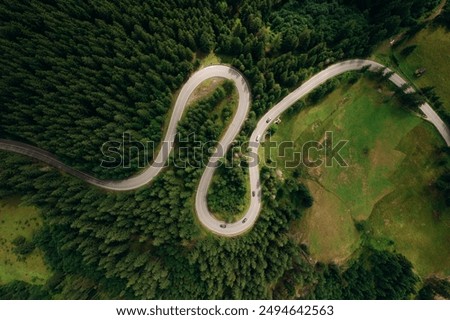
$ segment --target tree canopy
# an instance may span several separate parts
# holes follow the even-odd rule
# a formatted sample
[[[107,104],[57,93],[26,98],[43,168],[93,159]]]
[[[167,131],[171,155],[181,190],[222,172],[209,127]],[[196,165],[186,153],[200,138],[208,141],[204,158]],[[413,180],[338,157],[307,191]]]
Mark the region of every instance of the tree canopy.
[[[104,142],[120,140],[125,132],[138,142],[154,141],[156,147],[161,139],[165,122],[176,92],[193,71],[198,68],[205,54],[213,52],[243,72],[251,86],[252,110],[237,140],[243,140],[251,132],[259,116],[313,73],[338,60],[366,56],[378,41],[385,39],[403,27],[414,25],[421,14],[430,8],[430,1],[408,0],[372,1],[304,0],[229,0],[225,1],[185,0],[151,1],[137,0],[4,1],[0,5],[0,107],[0,136],[29,143],[56,154],[63,162],[101,178],[117,179],[127,177],[136,172],[144,154],[125,153],[132,166],[106,169],[100,167],[102,155],[99,151]],[[18,155],[0,152],[0,198],[19,193],[27,203],[40,207],[45,224],[31,244],[18,242],[18,250],[25,253],[35,247],[42,249],[54,275],[42,287],[15,281],[0,287],[0,298],[11,299],[102,299],[106,298],[183,299],[230,298],[259,299],[291,296],[296,286],[304,286],[303,297],[332,298],[409,298],[417,280],[405,258],[389,252],[369,252],[345,271],[333,266],[312,266],[308,258],[307,249],[293,241],[288,235],[289,226],[313,201],[306,188],[293,179],[280,186],[269,169],[263,172],[264,208],[254,229],[244,236],[234,239],[223,239],[204,232],[195,220],[193,201],[196,186],[209,154],[194,153],[195,144],[188,140],[179,140],[180,151],[173,155],[173,163],[152,184],[135,191],[123,193],[105,192]],[[197,140],[203,142],[217,139],[221,133],[208,107],[204,102],[190,109],[178,126],[181,136],[195,131]],[[151,161],[154,148],[147,151]],[[236,171],[236,180],[243,173]]]

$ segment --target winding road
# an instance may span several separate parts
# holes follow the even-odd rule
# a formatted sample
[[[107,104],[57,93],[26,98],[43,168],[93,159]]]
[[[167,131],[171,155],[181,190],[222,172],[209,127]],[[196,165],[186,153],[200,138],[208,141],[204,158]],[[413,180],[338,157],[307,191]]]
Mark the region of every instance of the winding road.
[[[214,77],[219,77],[234,81],[239,94],[238,108],[227,130],[220,140],[217,150],[211,157],[201,178],[197,189],[195,201],[196,213],[203,226],[212,232],[221,236],[232,237],[240,235],[251,229],[255,223],[259,215],[261,207],[261,190],[258,163],[253,163],[249,168],[251,201],[248,210],[240,220],[234,223],[226,223],[215,218],[207,207],[207,193],[219,159],[223,157],[232,142],[239,132],[247,116],[250,106],[250,89],[245,79],[238,71],[231,67],[223,65],[213,65],[194,73],[181,89],[175,104],[168,127],[159,152],[152,165],[137,175],[127,179],[118,181],[101,180],[65,165],[50,153],[38,148],[25,144],[8,140],[0,139],[0,149],[21,154],[37,159],[83,180],[88,183],[104,189],[118,191],[127,191],[139,188],[151,182],[162,170],[173,148],[176,134],[176,127],[183,114],[190,96],[201,82]],[[357,70],[367,67],[374,71],[386,67],[374,61],[357,59],[341,62],[333,65],[315,75],[287,96],[272,108],[261,118],[251,136],[249,151],[254,155],[258,155],[257,151],[262,137],[274,120],[297,101],[328,80],[345,72]],[[420,107],[425,119],[431,122],[436,128],[444,139],[447,145],[450,146],[450,130],[427,102]],[[401,87],[408,82],[395,73],[390,76],[389,80],[397,86]],[[391,69],[385,68],[384,73],[390,73]],[[411,87],[406,92],[414,92]]]

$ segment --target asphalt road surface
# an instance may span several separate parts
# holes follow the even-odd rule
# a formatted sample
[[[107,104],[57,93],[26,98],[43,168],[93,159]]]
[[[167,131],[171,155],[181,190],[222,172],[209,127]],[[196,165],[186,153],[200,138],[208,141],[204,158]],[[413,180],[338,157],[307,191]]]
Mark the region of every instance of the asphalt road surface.
[[[159,152],[153,164],[137,175],[124,180],[116,181],[101,180],[74,169],[64,164],[51,154],[41,149],[25,144],[8,140],[0,139],[0,149],[25,155],[39,160],[103,189],[118,191],[127,191],[139,188],[151,182],[162,170],[172,150],[176,134],[176,127],[183,114],[190,96],[199,84],[208,79],[218,77],[228,79],[234,82],[237,88],[239,95],[238,107],[234,117],[226,132],[221,138],[216,152],[211,158],[201,178],[197,189],[195,202],[196,212],[199,219],[203,226],[215,234],[228,237],[238,236],[250,230],[255,223],[259,215],[261,207],[261,191],[258,162],[254,161],[249,167],[250,185],[250,205],[244,216],[238,221],[234,223],[228,223],[216,219],[207,207],[207,193],[217,164],[217,160],[223,157],[232,142],[239,132],[248,114],[251,100],[249,87],[245,79],[238,71],[231,67],[223,65],[213,65],[194,73],[182,88],[176,101],[166,133]],[[249,151],[256,156],[260,142],[264,139],[264,134],[272,123],[286,110],[297,101],[328,80],[343,73],[368,67],[372,70],[383,69],[384,65],[368,60],[347,60],[333,65],[315,75],[287,96],[272,108],[261,118],[251,136]],[[432,108],[426,103],[420,107],[425,119],[431,122],[436,128],[444,139],[447,145],[450,146],[450,130]],[[407,82],[398,75],[394,74],[388,79],[400,88]],[[414,92],[410,87],[406,92]],[[386,67],[385,72],[391,72]]]

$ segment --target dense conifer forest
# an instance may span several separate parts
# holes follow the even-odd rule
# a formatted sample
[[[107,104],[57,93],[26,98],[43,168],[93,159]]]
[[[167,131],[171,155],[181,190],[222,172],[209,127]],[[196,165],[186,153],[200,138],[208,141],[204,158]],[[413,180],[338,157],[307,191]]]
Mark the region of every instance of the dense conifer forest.
[[[121,140],[123,133],[129,133],[135,141],[160,141],[176,92],[191,73],[199,68],[203,56],[213,52],[240,70],[251,84],[252,110],[238,140],[243,140],[251,132],[260,116],[290,91],[316,72],[333,63],[344,59],[367,56],[374,45],[405,28],[414,26],[422,15],[436,6],[438,1],[408,0],[372,0],[358,1],[336,0],[237,0],[217,1],[195,0],[92,0],[86,1],[24,0],[1,2],[0,7],[0,137],[26,142],[54,153],[65,163],[101,178],[118,179],[137,173],[139,157],[130,158],[131,168],[104,169],[100,167],[102,143],[112,140]],[[0,151],[0,198],[21,194],[25,202],[40,208],[45,224],[33,239],[34,246],[42,249],[54,275],[42,286],[17,281],[0,286],[0,298],[13,299],[104,299],[108,298],[151,299],[234,299],[299,298],[394,299],[415,297],[421,281],[406,258],[396,253],[366,248],[347,268],[310,263],[307,248],[293,243],[287,232],[291,224],[313,201],[305,187],[296,185],[294,181],[279,185],[268,168],[263,174],[265,206],[253,230],[244,236],[228,240],[206,233],[196,221],[193,203],[196,187],[209,154],[193,159],[188,151],[195,147],[190,141],[177,141],[186,151],[174,156],[174,161],[198,163],[197,167],[170,166],[151,184],[136,191],[123,193],[105,192],[24,157]],[[193,105],[179,125],[179,131],[187,135],[194,131],[197,139],[204,142],[217,139],[222,132],[215,124],[210,108],[220,96]],[[426,298],[436,291],[448,290],[438,281],[428,280],[418,296]]]

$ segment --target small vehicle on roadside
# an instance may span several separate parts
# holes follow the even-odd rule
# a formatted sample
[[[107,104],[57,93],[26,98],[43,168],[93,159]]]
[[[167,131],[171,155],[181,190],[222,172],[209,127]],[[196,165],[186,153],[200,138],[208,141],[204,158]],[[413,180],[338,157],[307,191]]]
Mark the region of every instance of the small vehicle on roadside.
[[[247,220],[247,218],[244,218],[242,221],[242,223],[245,223]]]
[[[221,224],[220,227],[222,228],[226,228],[226,224]]]

